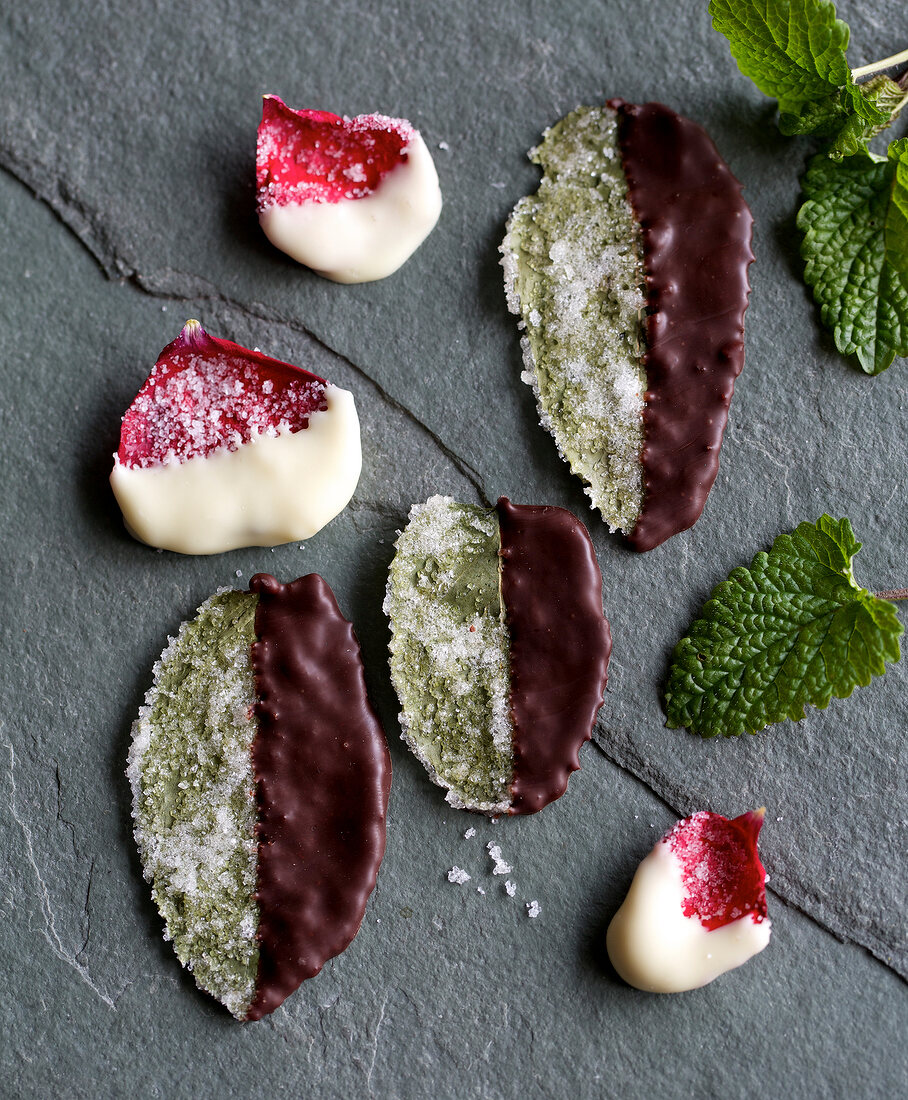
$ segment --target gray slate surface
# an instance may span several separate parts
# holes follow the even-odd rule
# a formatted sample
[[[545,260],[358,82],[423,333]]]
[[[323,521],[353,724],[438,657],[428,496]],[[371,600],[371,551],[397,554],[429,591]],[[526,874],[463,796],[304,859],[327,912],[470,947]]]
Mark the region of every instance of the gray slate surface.
[[[906,665],[824,712],[737,742],[708,743],[664,728],[659,693],[670,648],[716,582],[801,519],[847,513],[865,544],[857,576],[874,589],[906,584],[905,361],[873,381],[835,356],[800,282],[793,212],[806,145],[779,137],[768,105],[738,73],[700,5],[649,0],[637,21],[618,3],[326,5],[217,3],[89,6],[15,0],[0,21],[0,211],[6,238],[0,273],[4,591],[0,948],[8,984],[0,1076],[12,1096],[187,1096],[305,1094],[316,1096],[893,1095],[905,1090],[906,960]],[[128,730],[166,636],[212,591],[264,568],[286,579],[314,569],[326,576],[362,638],[372,693],[391,737],[395,773],[387,857],[362,930],[352,947],[263,1024],[240,1028],[193,988],[161,937],[131,842],[124,764]],[[757,220],[746,368],[737,388],[718,481],[699,525],[648,555],[634,556],[600,526],[538,423],[501,289],[496,249],[509,208],[538,178],[524,156],[542,129],[576,105],[612,96],[661,99],[706,125],[746,189]],[[450,811],[397,739],[380,604],[388,558],[410,503],[431,494],[565,504],[591,525],[616,645],[605,708],[566,797],[536,818],[492,824]],[[356,391],[364,431],[365,473],[349,509],[308,544],[195,559],[151,552],[125,535],[106,483],[120,417],[156,357],[190,315],[214,332],[306,366]],[[434,150],[446,203],[438,230],[403,270],[384,283],[338,288],[294,266],[264,242],[251,215],[253,138],[263,91],[349,114],[375,109],[412,118]],[[651,998],[620,985],[601,955],[601,936],[640,858],[676,816],[704,806],[729,814],[768,805],[762,850],[772,878],[773,943],[756,961],[704,990],[678,997]],[[897,0],[840,6],[852,29],[855,65],[899,49]],[[492,876],[483,845],[494,837],[513,866],[519,894],[512,902]],[[454,862],[474,876],[464,888],[445,881]],[[522,902],[537,898],[543,914],[531,922]]]

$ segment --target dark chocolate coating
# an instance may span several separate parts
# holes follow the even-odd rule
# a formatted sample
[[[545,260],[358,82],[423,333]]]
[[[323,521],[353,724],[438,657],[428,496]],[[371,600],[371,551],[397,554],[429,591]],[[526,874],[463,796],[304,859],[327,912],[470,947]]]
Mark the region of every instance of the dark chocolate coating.
[[[579,748],[589,739],[603,696],[611,647],[610,629],[602,609],[601,574],[586,526],[567,510],[551,506],[517,506],[502,496],[497,505],[501,539],[501,591],[510,642],[510,701],[513,724],[514,773],[510,813],[529,815],[563,795],[571,773],[579,768]]]
[[[748,267],[753,259],[751,244],[753,219],[741,193],[741,188],[703,128],[658,103],[635,105],[612,99],[608,105],[619,112],[619,141],[631,204],[642,230],[648,306],[646,368],[648,388],[643,416],[644,440],[642,452],[644,495],[641,515],[627,539],[635,550],[646,551],[693,525],[700,516],[718,471],[720,449],[735,381],[744,363],[744,317],[749,295]]]
[[[392,769],[384,734],[367,698],[360,652],[351,624],[342,616],[331,589],[319,575],[311,574],[285,585],[264,573],[251,579],[250,590],[258,594],[252,660],[256,686],[258,729],[252,751],[259,814],[257,899],[260,907],[260,954],[256,996],[246,1018],[253,1021],[273,1011],[305,979],[316,975],[327,960],[345,950],[359,929],[385,848],[385,819]]]

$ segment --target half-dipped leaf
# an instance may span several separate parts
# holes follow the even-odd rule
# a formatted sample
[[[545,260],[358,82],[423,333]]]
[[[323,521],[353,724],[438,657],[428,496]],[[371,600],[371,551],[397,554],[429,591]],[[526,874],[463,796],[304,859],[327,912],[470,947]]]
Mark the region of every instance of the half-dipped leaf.
[[[297,986],[350,944],[359,927],[383,856],[390,767],[384,736],[367,699],[357,641],[325,581],[313,574],[284,586],[266,574],[253,577],[250,593],[222,590],[206,602],[170,643],[154,669],[154,683],[134,725],[128,772],[132,788],[135,832],[146,878],[180,961],[190,969],[199,985],[219,1000],[239,1019],[257,1019],[275,1009]]]
[[[437,496],[411,510],[409,524],[400,536],[390,570],[385,608],[391,622],[391,673],[402,707],[400,718],[404,738],[453,806],[489,813],[532,814],[564,793],[571,773],[579,767],[579,749],[589,737],[603,696],[611,640],[601,604],[601,576],[587,531],[572,514],[558,507],[514,506],[505,497],[491,510]]]

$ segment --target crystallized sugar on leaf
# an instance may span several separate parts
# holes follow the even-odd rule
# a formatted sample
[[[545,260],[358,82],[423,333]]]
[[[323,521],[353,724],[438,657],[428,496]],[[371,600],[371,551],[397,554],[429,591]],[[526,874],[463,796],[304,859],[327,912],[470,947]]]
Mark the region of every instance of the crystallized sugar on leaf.
[[[454,884],[462,885],[471,880],[471,877],[465,870],[455,865],[447,872],[448,881]]]
[[[204,604],[195,619],[183,625],[154,668],[154,683],[134,725],[127,773],[132,787],[135,833],[146,877],[152,884],[152,894],[165,923],[165,937],[172,940],[180,961],[192,971],[197,983],[242,1019],[253,999],[258,965],[255,824],[254,781],[250,752],[255,729],[252,713],[255,695],[250,656],[257,596],[223,589]]]
[[[553,434],[561,454],[587,485],[586,491],[612,529],[632,530],[642,506],[642,411],[646,380],[643,359],[645,349],[643,244],[641,232],[631,209],[617,141],[617,113],[609,108],[579,108],[545,133],[542,144],[530,155],[545,171],[537,194],[521,200],[511,215],[501,252],[509,308],[523,317],[524,380],[534,388],[543,425]]]
[[[528,918],[534,919],[539,916],[541,912],[541,908],[537,900],[533,900],[533,901],[526,903]]]
[[[507,633],[503,621],[499,590],[499,536],[497,515],[491,511],[437,496],[411,510],[409,523],[397,541],[397,552],[391,566],[384,609],[391,622],[391,674],[402,705],[401,722],[405,740],[438,784],[448,788],[447,800],[454,806],[499,813],[508,809],[513,768]]]

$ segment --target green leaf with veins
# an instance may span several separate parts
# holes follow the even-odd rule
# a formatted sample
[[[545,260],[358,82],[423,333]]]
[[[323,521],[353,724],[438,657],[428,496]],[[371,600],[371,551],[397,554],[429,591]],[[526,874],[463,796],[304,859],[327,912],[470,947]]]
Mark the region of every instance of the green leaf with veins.
[[[886,671],[886,663],[900,659],[899,636],[904,632],[893,604],[857,586],[851,563],[859,548],[848,519],[834,519],[825,514],[815,523],[801,523],[793,533],[778,536],[769,552],[758,552],[749,568],[737,568],[715,590],[687,634],[674,649],[665,696],[669,727],[683,727],[705,736],[750,734],[783,719],[802,719],[807,704],[824,709],[833,697],[844,698]]]
[[[810,134],[820,137],[832,137],[841,131],[850,119],[858,118],[850,108],[850,102],[841,89],[820,100],[804,103],[797,114],[781,112],[778,121],[780,131],[787,136],[793,136]]]
[[[837,104],[829,102],[832,96],[845,111],[854,112],[874,125],[883,124],[887,116],[870,100],[865,98],[854,83],[846,55],[850,32],[847,24],[837,18],[834,4],[829,0],[710,0],[709,8],[714,28],[728,39],[732,54],[743,74],[749,77],[764,93],[777,99],[784,122],[783,131],[790,134],[813,132],[828,125],[829,115],[837,111]],[[823,104],[818,111],[806,110],[811,104]]]
[[[896,356],[908,356],[908,138],[890,143],[887,159],[864,152],[837,162],[822,154],[813,158],[802,182],[806,200],[798,213],[798,225],[804,234],[800,253],[806,261],[805,278],[821,308],[822,322],[832,331],[837,348],[844,354],[856,354],[865,373],[876,375],[888,367]]]
[[[891,124],[900,112],[905,102],[905,93],[898,83],[881,74],[858,86],[862,95],[873,102],[876,107],[887,117],[885,122],[875,124],[855,114],[850,115],[836,136],[828,152],[829,157],[837,160],[860,153],[868,142]]]

